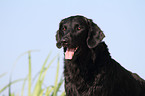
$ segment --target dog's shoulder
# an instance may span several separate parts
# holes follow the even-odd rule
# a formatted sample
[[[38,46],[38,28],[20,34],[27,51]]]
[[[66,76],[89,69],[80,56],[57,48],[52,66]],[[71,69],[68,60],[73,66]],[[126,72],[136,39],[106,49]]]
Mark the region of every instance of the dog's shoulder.
[[[97,51],[100,52],[106,52],[106,51],[108,52],[104,54],[110,54],[109,51],[107,44],[103,41],[104,42],[100,42],[94,49],[97,53]]]

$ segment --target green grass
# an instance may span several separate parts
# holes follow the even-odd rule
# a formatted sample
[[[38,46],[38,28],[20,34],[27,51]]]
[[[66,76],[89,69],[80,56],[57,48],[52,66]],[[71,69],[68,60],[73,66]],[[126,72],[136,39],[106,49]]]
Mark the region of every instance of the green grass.
[[[31,51],[28,51],[29,61],[29,68],[28,81],[28,96],[31,96]]]
[[[61,96],[65,96],[65,92],[64,91],[62,92],[60,90],[61,87],[63,83],[63,79],[61,78],[59,82],[58,81],[59,77],[58,79],[59,73],[59,64],[60,66],[59,61],[60,63],[58,54],[57,56],[55,56],[49,63],[48,61],[50,57],[51,53],[49,53],[43,64],[41,70],[40,68],[40,72],[33,78],[32,79],[31,69],[32,65],[31,67],[31,52],[33,51],[28,51],[24,53],[27,54],[28,54],[28,67],[29,65],[28,70],[28,74],[25,78],[12,81],[11,82],[12,73],[11,71],[10,80],[9,84],[8,84],[1,89],[0,90],[0,96],[2,92],[8,88],[9,88],[9,96],[24,96],[24,93],[25,85],[28,84],[27,93],[28,91],[27,96],[58,96],[58,92],[60,92],[61,92]],[[44,88],[43,89],[44,80],[46,76],[46,74],[51,65],[58,57],[57,64],[56,73],[54,85],[48,86]],[[21,95],[14,95],[17,93],[12,93],[11,90],[11,85],[15,86],[14,85],[15,83],[19,83],[17,82],[23,82],[21,90]],[[33,84],[32,83],[36,78],[36,82],[34,87],[32,87]],[[5,73],[4,73],[0,75],[0,79],[1,78],[7,74]],[[15,64],[13,65],[16,65],[16,61]],[[14,69],[13,67],[12,71]],[[20,58],[19,56],[18,58]]]

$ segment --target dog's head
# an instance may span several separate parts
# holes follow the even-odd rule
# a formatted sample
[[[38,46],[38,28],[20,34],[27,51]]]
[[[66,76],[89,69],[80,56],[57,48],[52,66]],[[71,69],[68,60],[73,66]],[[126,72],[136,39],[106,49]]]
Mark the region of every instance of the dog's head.
[[[56,37],[57,42],[56,45],[59,49],[60,48],[63,46],[66,50],[65,56],[66,55],[68,55],[68,56],[71,60],[72,56],[69,56],[72,55],[73,55],[76,50],[80,47],[83,47],[83,45],[87,45],[89,49],[90,48],[95,48],[102,40],[105,36],[101,30],[91,19],[87,19],[86,17],[80,16],[76,15],[78,16],[72,16],[64,19],[60,22],[59,29],[57,32]]]

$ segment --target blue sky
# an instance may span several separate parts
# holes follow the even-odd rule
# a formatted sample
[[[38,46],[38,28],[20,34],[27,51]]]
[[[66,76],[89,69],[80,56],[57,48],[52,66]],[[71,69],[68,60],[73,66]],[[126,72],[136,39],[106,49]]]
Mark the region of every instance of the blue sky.
[[[62,49],[57,49],[55,45],[56,41],[55,40],[55,36],[60,20],[66,17],[80,14],[85,16],[93,20],[103,31],[106,36],[104,40],[108,46],[110,52],[112,57],[117,61],[124,67],[129,70],[140,75],[141,77],[145,79],[145,45],[145,1],[143,0],[83,0],[24,0],[1,0],[0,3],[0,67],[0,74],[7,73],[4,77],[0,78],[0,90],[4,85],[8,84],[9,78],[11,71],[13,65],[16,59],[23,53],[29,50],[40,50],[37,52],[32,52],[32,75],[34,76],[40,69],[45,59],[50,51],[52,51],[52,58],[59,53],[61,60],[60,75],[62,74],[63,68],[63,60],[62,62],[63,56]],[[28,56],[24,54],[18,61],[16,65],[12,75],[14,80],[26,77],[28,70]],[[56,63],[55,61],[48,73],[45,82],[46,84],[50,85],[54,83],[54,78],[56,70]],[[20,92],[21,86],[16,86],[19,84],[16,84],[12,91],[18,93]],[[7,94],[7,92],[4,93]]]

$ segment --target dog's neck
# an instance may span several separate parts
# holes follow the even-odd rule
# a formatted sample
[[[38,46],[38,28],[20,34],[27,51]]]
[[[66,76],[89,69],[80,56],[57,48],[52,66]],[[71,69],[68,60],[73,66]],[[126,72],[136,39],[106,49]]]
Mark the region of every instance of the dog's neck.
[[[94,73],[94,72],[96,73],[100,73],[98,72],[102,70],[101,69],[97,69],[102,67],[106,65],[105,64],[101,62],[103,61],[103,62],[105,61],[107,65],[110,60],[111,59],[110,54],[108,51],[107,45],[103,42],[101,42],[98,46],[92,49],[90,49],[86,46],[80,47],[78,51],[74,56],[72,60],[68,60],[73,66],[77,66],[74,68],[78,68],[80,71],[81,72],[87,72],[84,75]],[[106,53],[106,57],[105,55]],[[83,75],[83,73],[81,74]]]
[[[96,67],[98,63],[103,63],[101,61],[105,62],[103,61],[109,62],[107,61],[111,59],[110,53],[109,53],[107,45],[106,46],[105,42],[100,42],[102,43],[99,43],[96,47],[91,49],[87,47],[89,46],[85,45],[78,50],[79,51],[76,55],[78,56],[74,56],[73,60],[74,59],[75,61],[76,58],[79,59],[80,63],[84,64],[82,63],[85,62],[90,62],[86,64],[89,64],[91,61],[91,63],[96,65]]]

